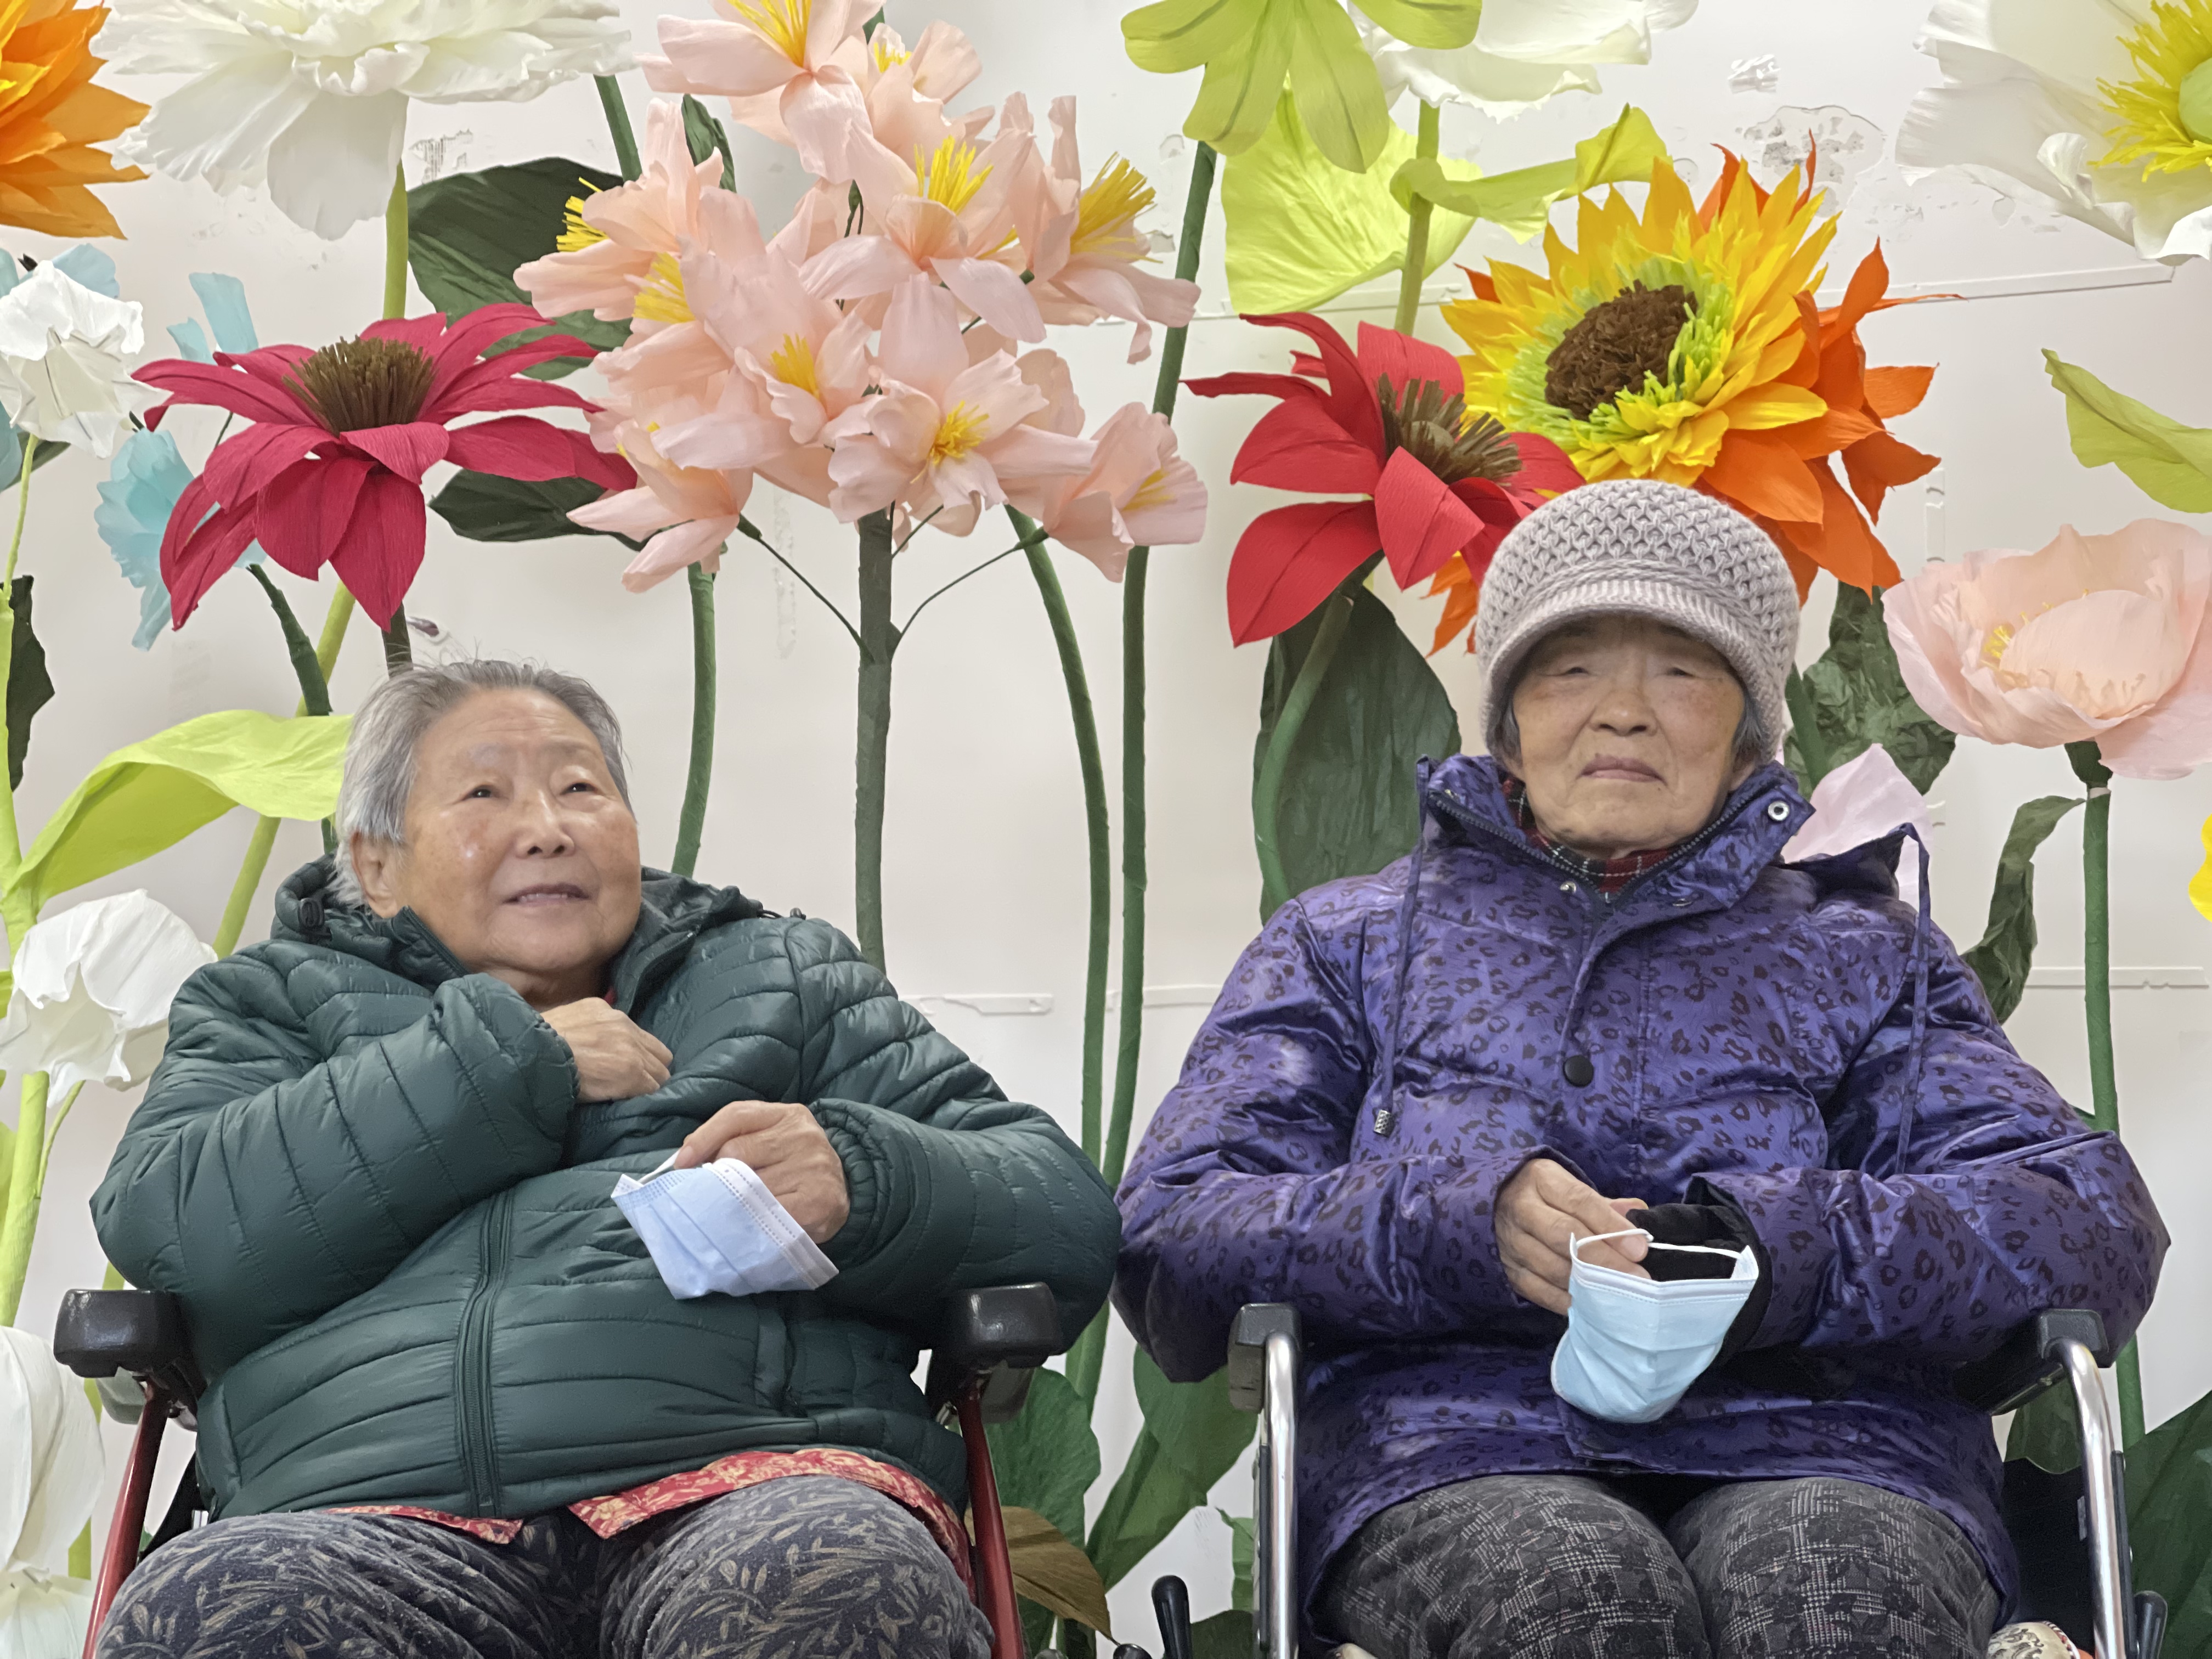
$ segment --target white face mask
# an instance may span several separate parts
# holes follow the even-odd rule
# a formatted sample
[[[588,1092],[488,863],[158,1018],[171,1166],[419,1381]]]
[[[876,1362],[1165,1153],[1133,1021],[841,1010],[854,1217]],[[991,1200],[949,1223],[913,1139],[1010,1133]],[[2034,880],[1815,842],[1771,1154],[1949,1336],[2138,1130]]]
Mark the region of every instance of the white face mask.
[[[1711,1363],[1757,1283],[1759,1267],[1753,1251],[1662,1244],[1634,1228],[1585,1239],[1571,1237],[1570,1325],[1554,1352],[1550,1377],[1556,1395],[1590,1415],[1617,1422],[1649,1423],[1668,1413]],[[1587,1244],[1632,1235],[1646,1237],[1653,1251],[1671,1250],[1733,1258],[1735,1267],[1728,1279],[1650,1279],[1585,1262],[1581,1252]]]
[[[641,1180],[623,1175],[611,1196],[644,1243],[672,1295],[682,1300],[718,1292],[733,1296],[817,1289],[838,1271],[747,1164],[731,1158],[685,1170],[672,1170],[674,1154]]]

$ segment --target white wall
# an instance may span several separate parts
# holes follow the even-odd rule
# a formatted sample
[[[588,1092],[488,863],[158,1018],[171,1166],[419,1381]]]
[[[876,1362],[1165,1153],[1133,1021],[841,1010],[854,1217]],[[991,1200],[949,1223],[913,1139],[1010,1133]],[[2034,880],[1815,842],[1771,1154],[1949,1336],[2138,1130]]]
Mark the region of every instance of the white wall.
[[[1911,49],[1926,0],[1707,0],[1691,26],[1662,38],[1654,66],[1608,71],[1606,98],[1571,97],[1506,125],[1447,114],[1446,146],[1494,171],[1554,157],[1633,98],[1707,183],[1718,145],[1766,151],[1818,122],[1829,155],[1849,166],[1836,280],[1881,236],[1899,285],[1980,296],[1890,312],[1863,329],[1874,362],[1940,363],[1932,396],[1898,430],[1946,459],[1940,474],[1894,496],[1881,529],[1908,573],[1930,552],[2041,545],[2063,521],[2100,531],[2158,510],[2115,472],[2078,468],[2037,349],[2047,345],[2166,412],[2212,423],[2199,367],[2212,357],[2212,274],[2146,270],[2120,244],[1942,178],[1908,185],[1887,157],[1904,107],[1933,67]],[[1046,993],[1050,1013],[994,1017],[933,1002],[946,1030],[1023,1096],[1074,1122],[1085,906],[1081,805],[1066,712],[1035,591],[1012,560],[936,607],[900,655],[892,743],[886,921],[892,973],[910,995]],[[1225,484],[1230,458],[1257,406],[1188,400],[1178,421],[1184,447],[1215,489],[1215,525],[1204,546],[1157,554],[1152,578],[1152,984],[1216,985],[1257,923],[1248,775],[1263,652],[1229,648],[1222,592],[1228,550],[1267,492]],[[814,602],[741,542],[720,582],[723,713],[701,873],[738,884],[774,906],[849,920],[853,649]],[[222,581],[187,629],[141,655],[128,646],[137,605],[92,529],[95,459],[74,453],[38,475],[26,554],[58,699],[39,720],[20,811],[29,834],[99,755],[170,722],[225,707],[289,709],[295,690],[265,602],[245,580]],[[688,617],[681,582],[634,598],[617,585],[623,550],[592,539],[502,549],[456,541],[434,519],[429,557],[409,604],[459,651],[528,653],[593,677],[628,720],[648,854],[665,857],[681,792],[689,716]],[[2200,1079],[2212,1042],[2212,991],[2197,985],[2118,994],[2123,1121],[2175,1234],[2163,1290],[2142,1338],[2149,1416],[2170,1415],[2212,1382],[2212,1225],[2188,1194],[2212,1151]],[[381,279],[379,226],[324,246],[258,202],[156,180],[108,192],[132,240],[112,251],[153,327],[195,313],[186,273],[224,270],[245,279],[264,339],[323,343],[375,315]],[[1177,129],[1196,83],[1145,76],[1121,53],[1116,4],[894,0],[892,20],[911,37],[934,15],[967,29],[987,60],[978,96],[1080,94],[1086,162],[1118,150],[1153,174],[1172,230],[1188,158]],[[2212,939],[2184,894],[2212,799],[2212,775],[2117,787],[2114,811],[2114,957],[2125,966],[2203,969]],[[1998,844],[2020,799],[2074,787],[2062,756],[1966,745],[1940,784],[1934,896],[1940,921],[1962,942],[1978,936]],[[417,110],[410,166],[476,167],[555,152],[612,165],[592,89],[578,84],[525,106]],[[133,1102],[90,1088],[58,1150],[22,1322],[44,1328],[64,1286],[96,1282],[102,1263],[83,1206]],[[106,887],[146,886],[211,936],[251,825],[238,813]],[[1078,560],[1062,560],[1113,767],[1119,744],[1118,593]],[[1283,341],[1226,316],[1214,219],[1188,372],[1280,366]],[[1140,1588],[1169,1561],[1191,1576],[1200,1616],[1226,1601],[1225,1533],[1194,1516],[1115,1598],[1124,1623],[1149,1641]],[[2034,988],[2013,1024],[2015,1040],[2077,1100],[2087,1098],[2078,993]],[[811,506],[760,500],[754,516],[841,603],[852,599],[850,538]],[[1093,414],[1151,394],[1152,366],[1125,366],[1126,334],[1112,326],[1060,339]],[[2051,840],[2039,884],[2045,964],[2080,964],[2078,820]],[[1149,1019],[1139,1114],[1157,1102],[1204,1009],[1168,1005]],[[988,529],[964,543],[919,539],[902,605],[1006,541]],[[798,184],[787,156],[737,133],[740,176],[772,222]],[[1118,1331],[1100,1427],[1114,1470],[1136,1427]],[[341,705],[357,701],[378,669],[374,639],[358,627],[335,680]],[[1778,73],[1772,92],[1731,90],[1732,64],[1771,53]],[[312,829],[286,828],[273,874],[317,851]],[[1437,663],[1464,712],[1474,684],[1463,654]],[[282,576],[312,632],[328,595]],[[649,41],[655,4],[626,0],[640,39]],[[1818,654],[1826,605],[1816,595],[1804,655]],[[0,234],[17,252],[55,252],[38,237]],[[1248,1501],[1235,1474],[1218,1496],[1240,1513]],[[1411,629],[1425,638],[1425,604],[1405,603]],[[265,889],[247,937],[266,930]]]

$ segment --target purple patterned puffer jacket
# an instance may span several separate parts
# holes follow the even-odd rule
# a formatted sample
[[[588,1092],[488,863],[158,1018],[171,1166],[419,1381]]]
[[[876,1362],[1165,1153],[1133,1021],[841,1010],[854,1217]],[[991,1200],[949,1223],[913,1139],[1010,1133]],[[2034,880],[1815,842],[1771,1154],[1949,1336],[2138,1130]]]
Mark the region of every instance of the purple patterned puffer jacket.
[[[1309,1604],[1327,1561],[1371,1515],[1425,1490],[1485,1473],[1647,1471],[1730,1480],[1849,1477],[1927,1501],[1962,1527],[2009,1607],[2018,1572],[1998,1516],[1999,1461],[1987,1420],[1952,1397],[1949,1374],[2042,1308],[2088,1306],[2124,1341],[2148,1304],[2168,1236],[2119,1140],[2091,1131],[2009,1044],[1950,942],[1894,896],[1898,839],[1799,866],[1776,861],[1811,811],[1778,765],[1754,774],[1708,830],[1609,902],[1570,878],[1520,833],[1487,759],[1458,757],[1425,778],[1423,846],[1377,875],[1327,884],[1281,907],[1238,963],[1136,1153],[1118,1196],[1126,1229],[1115,1304],[1170,1379],[1197,1380],[1222,1365],[1232,1315],[1248,1300],[1292,1303],[1307,1333],[1299,1478],[1301,1579]],[[1750,1219],[1771,1267],[1771,1297],[1751,1343],[1654,1424],[1626,1426],[1585,1416],[1553,1395],[1547,1365],[1565,1321],[1524,1302],[1506,1285],[1492,1227],[1496,1194],[1527,1161],[1550,1157],[1607,1195],[1733,1203]]]

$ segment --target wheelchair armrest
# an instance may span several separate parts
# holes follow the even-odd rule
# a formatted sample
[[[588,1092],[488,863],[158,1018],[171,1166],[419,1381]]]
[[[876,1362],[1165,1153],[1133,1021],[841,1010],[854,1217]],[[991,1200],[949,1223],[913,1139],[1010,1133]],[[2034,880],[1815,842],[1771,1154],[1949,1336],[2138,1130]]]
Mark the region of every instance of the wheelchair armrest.
[[[2069,1340],[2083,1343],[2102,1367],[2112,1358],[2100,1316],[2088,1310],[2052,1310],[2041,1313],[2015,1327],[1999,1348],[1984,1358],[1958,1367],[1954,1378],[1955,1393],[1962,1401],[1988,1415],[1999,1415],[2024,1405],[2060,1374],[2063,1367],[2059,1354],[2060,1344]]]
[[[1030,1376],[1050,1357],[1066,1350],[1054,1297],[1048,1285],[1031,1283],[965,1291],[952,1297],[940,1321],[933,1346],[926,1393],[932,1409],[942,1411],[971,1382],[981,1380],[983,1418],[987,1423],[1009,1420],[1018,1413],[1026,1398]]]
[[[1238,1410],[1257,1413],[1265,1404],[1265,1348],[1270,1335],[1287,1334],[1295,1351],[1302,1345],[1302,1326],[1297,1310],[1285,1303],[1249,1304],[1241,1308],[1232,1325],[1227,1364],[1227,1386],[1231,1405]]]
[[[181,1298],[170,1292],[126,1289],[70,1291],[64,1294],[57,1320],[53,1347],[56,1358],[80,1376],[95,1379],[112,1377],[120,1370],[147,1380],[188,1412],[195,1406],[204,1383],[191,1350]]]

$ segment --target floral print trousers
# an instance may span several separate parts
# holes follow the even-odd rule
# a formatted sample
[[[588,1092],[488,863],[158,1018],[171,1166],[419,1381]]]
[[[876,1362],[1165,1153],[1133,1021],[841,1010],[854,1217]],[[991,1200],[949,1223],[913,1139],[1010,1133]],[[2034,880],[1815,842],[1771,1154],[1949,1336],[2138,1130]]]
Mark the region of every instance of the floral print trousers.
[[[327,1513],[272,1514],[220,1521],[165,1545],[128,1579],[99,1641],[98,1659],[988,1659],[989,1628],[925,1525],[887,1496],[841,1478],[793,1477],[732,1492],[602,1540],[566,1510],[533,1517],[507,1546],[410,1518]]]

